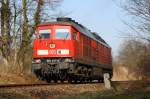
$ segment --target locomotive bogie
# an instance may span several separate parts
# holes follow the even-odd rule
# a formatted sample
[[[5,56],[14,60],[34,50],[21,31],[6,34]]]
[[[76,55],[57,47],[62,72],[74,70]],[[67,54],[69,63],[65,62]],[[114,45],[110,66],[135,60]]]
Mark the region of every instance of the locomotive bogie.
[[[51,82],[49,81],[54,80],[54,82],[58,81],[59,80],[62,82],[66,80],[68,80],[70,82],[75,81],[73,82],[83,81],[81,82],[90,81],[95,80],[102,81],[103,77],[103,72],[105,72],[101,67],[86,65],[88,64],[83,64],[77,63],[75,60],[67,58],[65,59],[58,59],[58,60],[54,59],[53,63],[47,63],[46,58],[45,60],[45,64],[44,62],[42,63],[34,64],[33,68],[34,72],[39,79],[42,79],[48,81],[46,82]],[[57,61],[59,60],[59,62]]]

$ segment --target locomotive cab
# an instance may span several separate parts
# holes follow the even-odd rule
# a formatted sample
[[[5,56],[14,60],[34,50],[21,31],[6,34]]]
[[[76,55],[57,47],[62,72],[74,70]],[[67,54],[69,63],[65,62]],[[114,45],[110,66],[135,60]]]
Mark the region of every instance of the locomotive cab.
[[[72,47],[73,42],[71,41],[72,37],[71,39],[71,34],[70,30],[71,30],[69,26],[58,26],[54,25],[56,26],[52,26],[48,28],[45,28],[45,26],[39,26],[37,27],[36,38],[34,42],[34,58],[40,58],[42,57],[44,58],[48,57],[46,58],[53,57],[72,57],[73,55],[73,49],[72,51],[73,45]]]
[[[71,26],[67,25],[59,24],[53,24],[49,25],[45,24],[41,24],[36,27],[36,31],[35,33],[36,37],[34,41],[34,53],[32,65],[32,71],[41,78],[40,75],[42,75],[42,79],[44,74],[44,78],[48,78],[47,77],[47,75],[52,77],[48,77],[53,79],[55,78],[63,80],[67,79],[66,78],[64,72],[68,71],[68,69],[71,63],[75,61],[74,60],[73,58],[75,53],[74,52],[74,40],[76,37],[75,33],[72,33],[72,31]],[[69,71],[73,71],[71,69],[71,67]],[[59,73],[63,73],[62,75]],[[54,74],[56,75],[53,75]]]

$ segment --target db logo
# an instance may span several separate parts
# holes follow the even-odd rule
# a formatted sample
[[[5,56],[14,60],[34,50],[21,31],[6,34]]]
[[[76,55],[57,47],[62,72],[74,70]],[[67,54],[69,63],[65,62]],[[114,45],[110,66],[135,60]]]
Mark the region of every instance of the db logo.
[[[56,50],[49,50],[49,54],[54,55],[56,54]]]

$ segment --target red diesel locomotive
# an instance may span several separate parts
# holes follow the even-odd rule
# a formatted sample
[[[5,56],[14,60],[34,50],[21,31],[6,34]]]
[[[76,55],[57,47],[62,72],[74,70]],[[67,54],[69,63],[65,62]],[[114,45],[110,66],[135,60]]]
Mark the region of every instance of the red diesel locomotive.
[[[67,80],[70,82],[76,82],[80,81],[80,82],[96,80],[101,81],[103,80],[103,74],[108,72],[111,76],[112,74],[112,62],[111,49],[109,45],[96,33],[92,32],[80,24],[76,22],[70,18],[57,18],[57,21],[55,22],[46,23],[37,25],[35,33],[36,37],[33,44],[34,46],[34,53],[32,65],[32,70],[37,77],[42,80],[46,80],[48,82],[52,81],[57,82],[58,80],[62,81]]]

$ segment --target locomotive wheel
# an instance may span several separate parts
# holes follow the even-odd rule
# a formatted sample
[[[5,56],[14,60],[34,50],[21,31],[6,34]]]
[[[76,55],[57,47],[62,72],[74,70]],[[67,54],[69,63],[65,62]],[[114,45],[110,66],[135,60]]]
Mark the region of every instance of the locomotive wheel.
[[[49,75],[47,75],[46,78],[47,83],[50,83],[51,81],[51,79]]]
[[[53,79],[55,84],[56,83],[58,82],[58,76],[59,75],[55,74]]]
[[[72,83],[72,79],[69,79],[68,82],[71,83]]]
[[[56,79],[53,81],[56,83],[59,81]]]
[[[40,80],[44,81],[44,78],[40,75],[39,75],[36,77]]]
[[[83,79],[83,83],[87,83],[86,80],[85,76]]]
[[[90,78],[89,82],[90,80],[90,84],[93,80]]]
[[[67,77],[67,70],[61,70],[59,74],[59,77],[61,81],[64,81]]]
[[[84,82],[84,78],[82,77],[80,77],[80,83],[83,84]]]
[[[35,70],[34,72],[36,76],[38,79],[43,81],[44,79],[44,77],[42,75],[41,69],[37,69],[39,70]]]
[[[41,69],[41,74],[44,79],[46,79],[46,75],[48,75],[43,71],[45,70]]]
[[[62,84],[64,81],[64,80],[60,80]]]
[[[76,84],[78,82],[76,78],[74,81]]]
[[[98,80],[99,83],[103,83],[103,77],[99,77]]]
[[[68,82],[71,83],[72,83],[72,75],[69,75],[68,78]]]
[[[50,83],[51,81],[51,79],[47,78],[46,79],[47,83]]]
[[[42,70],[41,69],[39,70],[38,71],[36,75],[39,80],[44,80],[44,76],[42,74]]]
[[[88,79],[85,81],[88,83],[91,81]]]

